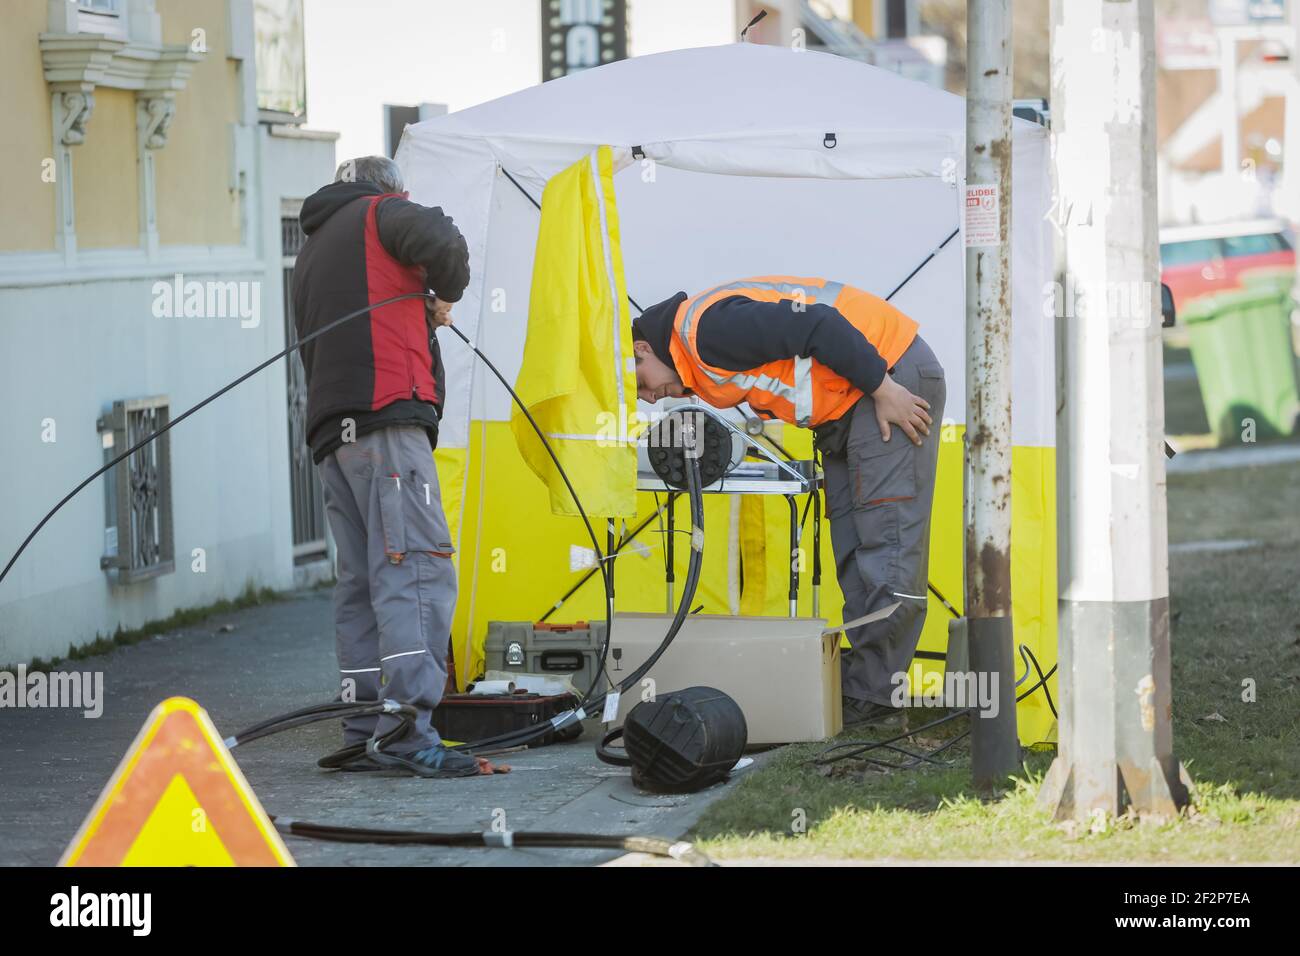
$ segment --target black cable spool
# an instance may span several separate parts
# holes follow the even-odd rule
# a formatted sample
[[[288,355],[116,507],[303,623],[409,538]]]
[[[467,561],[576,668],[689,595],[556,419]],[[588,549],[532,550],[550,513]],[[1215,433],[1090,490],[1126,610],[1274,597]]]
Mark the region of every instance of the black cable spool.
[[[691,443],[683,438],[685,430],[693,428],[699,449],[696,453],[699,465],[701,485],[707,487],[722,478],[730,467],[733,451],[732,436],[727,427],[709,414],[689,409],[675,409],[667,413],[654,424],[648,437],[647,456],[654,471],[668,486],[683,490],[687,489],[685,456]]]
[[[683,793],[694,792],[724,780],[742,755],[747,742],[747,726],[743,712],[733,699],[716,688],[697,686],[659,696],[652,700],[639,702],[628,715],[623,726],[605,735],[596,752],[602,761],[621,766],[631,766],[633,784],[643,790],[662,793]],[[610,753],[607,745],[619,737],[623,737],[626,757]]]

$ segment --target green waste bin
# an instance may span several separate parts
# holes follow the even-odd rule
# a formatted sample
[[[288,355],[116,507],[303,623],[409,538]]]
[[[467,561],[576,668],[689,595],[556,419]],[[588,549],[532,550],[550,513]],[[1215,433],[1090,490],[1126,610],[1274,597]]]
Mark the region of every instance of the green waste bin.
[[[1259,267],[1242,271],[1239,275],[1239,280],[1242,286],[1247,289],[1260,291],[1273,290],[1279,293],[1290,293],[1294,285],[1295,279],[1295,270],[1290,267]]]
[[[1221,442],[1239,443],[1248,426],[1247,419],[1253,420],[1255,438],[1277,437],[1292,434],[1300,408],[1300,400],[1290,328],[1291,297],[1289,285],[1262,276],[1242,287],[1193,300],[1178,316],[1188,329],[1191,352],[1208,421]]]

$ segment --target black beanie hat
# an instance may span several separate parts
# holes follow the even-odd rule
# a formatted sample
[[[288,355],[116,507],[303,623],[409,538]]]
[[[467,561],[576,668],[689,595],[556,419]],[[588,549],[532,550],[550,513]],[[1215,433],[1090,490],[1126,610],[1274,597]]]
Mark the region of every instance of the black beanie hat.
[[[672,360],[669,345],[678,308],[687,297],[686,292],[679,292],[670,298],[647,308],[632,323],[634,339],[647,341],[658,358],[671,368],[674,364]]]

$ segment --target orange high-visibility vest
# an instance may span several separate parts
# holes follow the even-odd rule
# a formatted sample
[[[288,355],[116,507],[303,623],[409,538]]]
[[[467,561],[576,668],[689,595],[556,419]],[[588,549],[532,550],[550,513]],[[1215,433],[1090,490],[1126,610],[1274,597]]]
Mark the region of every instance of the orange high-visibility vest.
[[[838,374],[812,357],[792,357],[741,371],[716,368],[701,360],[695,343],[701,316],[708,307],[726,297],[738,295],[759,301],[775,302],[790,299],[805,305],[824,304],[837,308],[868,340],[892,368],[916,336],[918,324],[884,300],[862,290],[825,279],[782,276],[763,276],[724,284],[686,299],[677,310],[669,350],[684,384],[707,403],[716,407],[731,407],[746,401],[756,410],[802,427],[814,427],[842,416],[864,393]]]

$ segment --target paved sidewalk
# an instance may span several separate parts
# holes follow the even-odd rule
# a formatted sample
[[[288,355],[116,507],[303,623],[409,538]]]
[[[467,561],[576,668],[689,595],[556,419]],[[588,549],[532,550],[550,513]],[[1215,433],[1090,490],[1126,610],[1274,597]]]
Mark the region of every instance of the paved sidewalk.
[[[205,623],[58,669],[104,672],[104,713],[96,720],[68,710],[0,710],[0,865],[51,865],[57,860],[148,715],[157,702],[171,695],[191,696],[207,710],[220,732],[228,735],[264,718],[330,699],[336,685],[328,590],[297,593],[281,602],[209,619]],[[297,820],[344,825],[435,830],[487,830],[502,811],[510,829],[681,837],[705,808],[736,781],[689,796],[656,796],[634,790],[627,770],[598,762],[590,738],[501,757],[514,768],[512,774],[459,780],[435,780],[324,772],[315,767],[316,758],[341,744],[339,725],[332,720],[237,747],[233,754],[268,813]],[[285,841],[300,865],[587,865],[619,858],[618,852],[587,850],[486,850],[332,844],[290,837]]]

